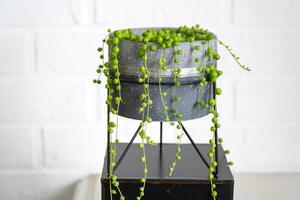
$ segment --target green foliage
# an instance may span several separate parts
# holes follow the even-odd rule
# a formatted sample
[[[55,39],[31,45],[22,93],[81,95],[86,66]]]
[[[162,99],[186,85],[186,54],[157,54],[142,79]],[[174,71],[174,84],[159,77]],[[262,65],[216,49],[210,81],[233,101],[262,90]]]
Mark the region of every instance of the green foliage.
[[[116,116],[116,120],[109,123],[107,128],[110,137],[110,141],[116,141],[109,144],[109,151],[111,158],[111,162],[109,175],[110,185],[110,196],[112,200],[114,195],[119,194],[120,200],[126,200],[120,189],[117,177],[113,172],[117,151],[116,147],[119,142],[118,135],[118,116],[120,104],[122,103],[122,87],[120,78],[122,75],[119,70],[119,64],[118,55],[120,51],[119,44],[123,40],[127,40],[139,42],[138,56],[143,61],[143,65],[139,67],[140,76],[136,79],[138,83],[143,85],[143,91],[139,96],[140,103],[139,107],[139,111],[143,117],[140,123],[143,126],[139,134],[141,141],[139,147],[142,152],[140,160],[144,167],[143,172],[144,176],[140,180],[141,186],[139,189],[139,194],[136,199],[141,200],[144,195],[148,172],[147,163],[147,158],[145,148],[145,144],[156,145],[147,132],[147,125],[153,121],[149,115],[152,103],[151,95],[149,91],[151,74],[147,66],[147,62],[149,53],[154,53],[160,50],[161,54],[157,61],[157,65],[159,69],[157,80],[159,88],[162,109],[164,114],[165,121],[170,123],[173,127],[176,124],[172,121],[181,121],[183,118],[181,111],[176,108],[176,105],[182,102],[181,97],[176,94],[176,88],[181,87],[181,75],[180,62],[184,52],[180,48],[180,44],[184,42],[190,43],[191,47],[194,67],[197,71],[199,83],[198,91],[199,95],[202,89],[206,87],[211,87],[211,84],[216,84],[217,79],[224,73],[216,68],[216,63],[221,57],[216,51],[213,42],[218,41],[221,46],[225,47],[240,67],[248,71],[251,69],[240,63],[239,59],[229,46],[220,40],[212,33],[198,25],[190,27],[185,25],[177,28],[146,29],[140,36],[136,34],[130,29],[112,31],[111,28],[107,30],[109,34],[102,40],[103,44],[97,50],[100,54],[99,56],[102,62],[95,71],[99,77],[92,82],[96,84],[102,84],[100,79],[102,72],[107,77],[107,81],[105,85],[108,91],[106,103],[110,109],[110,113]],[[215,95],[221,95],[222,89],[218,87],[214,87],[214,97],[209,100],[198,98],[195,103],[195,109],[204,109],[213,115],[211,120],[213,124],[210,129],[213,133],[215,133],[220,126],[219,119],[219,114],[216,109],[217,101]],[[211,184],[211,195],[214,200],[217,198],[216,186],[214,183],[214,173],[218,164],[215,159],[215,154],[216,142],[222,145],[223,139],[217,137],[213,134],[213,138],[209,140],[210,148],[208,155],[210,160],[209,177]],[[181,160],[181,149],[180,147],[183,135],[182,125],[179,122],[176,127],[178,131],[177,139],[178,145],[177,144],[175,159],[171,163],[169,169],[169,175],[172,175],[176,167],[177,162]],[[164,90],[162,83],[164,78],[161,73],[172,69],[173,86],[171,92]],[[164,53],[166,48],[172,48],[174,51],[173,65],[171,68],[167,65]],[[105,63],[105,43],[109,47],[108,58]],[[171,108],[168,107],[166,98],[171,98]],[[229,161],[228,166],[234,165],[232,161]],[[225,150],[225,154],[230,154],[229,150]],[[171,93],[171,97],[167,96]]]

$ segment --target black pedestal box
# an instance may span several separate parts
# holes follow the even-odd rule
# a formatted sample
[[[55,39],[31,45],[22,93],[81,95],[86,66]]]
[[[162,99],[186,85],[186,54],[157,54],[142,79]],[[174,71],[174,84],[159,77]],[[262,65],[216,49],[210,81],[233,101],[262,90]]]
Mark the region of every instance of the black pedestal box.
[[[155,146],[150,146],[146,145],[148,172],[149,170],[143,200],[212,200],[210,192],[210,181],[208,178],[209,173],[207,168],[191,144],[182,144],[181,147],[181,160],[177,162],[176,169],[171,177],[168,176],[168,170],[170,165],[175,158],[177,144],[162,144],[162,150],[160,151],[159,145]],[[133,144],[115,172],[120,183],[120,189],[127,200],[136,200],[136,198],[139,194],[139,189],[142,185],[139,179],[143,177],[143,163],[140,162],[140,158],[142,154],[142,150],[138,148],[137,144]],[[217,186],[217,191],[218,193],[217,200],[233,200],[234,180],[231,172],[228,166],[222,147],[220,145],[219,152],[219,168],[218,175],[214,182]],[[107,177],[107,164],[105,159],[101,180],[102,190],[102,200],[110,200],[109,185],[109,181]],[[197,144],[197,146],[208,162],[207,152],[209,151],[210,145],[208,144]],[[126,146],[126,144],[118,144],[117,147],[118,156],[122,153]],[[113,195],[113,200],[119,200],[119,195]]]

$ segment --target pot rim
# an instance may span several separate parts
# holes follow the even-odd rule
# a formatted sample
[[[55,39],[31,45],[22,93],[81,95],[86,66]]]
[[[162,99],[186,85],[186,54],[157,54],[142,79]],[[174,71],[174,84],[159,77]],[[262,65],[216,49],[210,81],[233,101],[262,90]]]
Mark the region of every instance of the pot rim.
[[[130,28],[116,29],[121,31],[126,30],[128,30],[129,29],[133,31],[138,31],[150,29],[176,29],[179,27],[165,27],[161,26],[163,27],[142,27]],[[122,39],[120,40],[134,42],[138,43],[143,44],[143,42],[128,40],[130,39]],[[114,34],[112,31],[109,35],[109,38],[114,38]],[[207,31],[210,33],[214,35],[216,41],[217,37],[216,34],[213,33],[213,32]],[[188,44],[191,42],[180,42],[180,44]],[[202,42],[202,40],[196,40],[193,42]],[[157,44],[154,42],[148,42],[151,44]],[[142,34],[138,34],[136,35],[140,35]]]

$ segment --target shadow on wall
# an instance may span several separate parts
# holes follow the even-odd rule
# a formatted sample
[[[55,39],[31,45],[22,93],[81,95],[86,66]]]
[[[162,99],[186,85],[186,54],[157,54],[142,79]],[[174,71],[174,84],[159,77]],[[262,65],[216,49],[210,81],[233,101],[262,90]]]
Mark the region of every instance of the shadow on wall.
[[[53,193],[53,196],[49,196],[49,200],[73,200],[74,192],[75,192],[75,188],[77,184],[77,182],[71,185],[69,185],[63,188],[60,188],[60,190],[55,190],[57,191]]]
[[[101,198],[101,191],[100,176],[98,175],[95,175],[87,177],[86,178],[81,180],[76,186],[73,198],[73,200],[100,200]]]

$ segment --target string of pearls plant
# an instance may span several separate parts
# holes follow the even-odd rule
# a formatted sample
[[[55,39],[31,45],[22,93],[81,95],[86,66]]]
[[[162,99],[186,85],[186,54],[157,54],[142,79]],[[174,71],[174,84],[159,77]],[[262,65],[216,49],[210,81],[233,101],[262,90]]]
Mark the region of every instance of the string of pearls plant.
[[[180,122],[183,117],[182,113],[176,109],[176,104],[181,104],[181,98],[176,93],[176,88],[181,86],[180,78],[181,76],[181,70],[178,65],[183,53],[179,46],[183,42],[189,42],[192,50],[193,62],[199,77],[199,90],[209,84],[215,83],[223,72],[216,68],[216,61],[220,59],[220,55],[214,51],[212,40],[217,40],[221,46],[225,47],[239,66],[245,70],[250,71],[250,69],[241,63],[236,55],[229,46],[219,39],[213,34],[197,25],[190,27],[184,25],[176,28],[147,29],[140,35],[135,34],[129,29],[112,31],[108,28],[108,34],[103,40],[102,47],[98,48],[102,62],[97,69],[98,78],[93,80],[94,83],[101,84],[100,76],[103,72],[107,78],[105,86],[108,91],[106,102],[111,114],[117,119],[111,121],[108,126],[110,137],[109,152],[111,159],[109,178],[110,184],[110,194],[111,200],[115,199],[114,196],[118,194],[119,200],[126,200],[119,187],[118,177],[113,173],[113,169],[116,165],[115,161],[117,154],[116,147],[119,142],[118,135],[118,117],[120,104],[122,103],[122,87],[120,77],[118,54],[120,50],[118,45],[121,40],[126,40],[135,41],[141,43],[139,51],[139,56],[144,64],[138,68],[140,74],[136,82],[143,84],[143,91],[139,96],[140,101],[139,110],[143,117],[140,123],[142,127],[139,133],[141,154],[140,160],[144,165],[143,172],[144,176],[140,179],[141,185],[139,189],[139,194],[135,199],[140,200],[144,195],[148,171],[145,144],[156,145],[152,138],[148,135],[147,125],[153,122],[149,114],[152,103],[149,87],[151,74],[147,66],[147,52],[156,52],[158,48],[163,48],[160,57],[157,61],[157,66],[160,71],[165,71],[170,70],[166,62],[164,50],[170,48],[174,50],[174,56],[172,69],[173,85],[171,96],[172,105],[169,109],[165,100],[169,92],[163,90],[162,85],[164,77],[158,73],[157,81],[158,81],[161,104],[165,121],[175,127],[175,120],[170,120],[170,116]],[[210,160],[209,177],[211,184],[211,194],[214,200],[217,200],[217,195],[214,172],[218,164],[215,158],[215,154],[216,138],[221,145],[223,140],[214,136],[208,141],[211,147],[208,154]],[[200,98],[195,102],[195,108],[205,108],[212,116],[211,120],[213,124],[210,129],[213,133],[220,127],[219,118],[219,114],[215,108],[217,102],[215,97],[206,101]],[[178,161],[182,160],[180,155],[181,149],[180,147],[183,134],[182,127],[179,122],[176,127],[178,130],[177,138],[178,142],[174,161],[170,164],[169,171],[171,177]],[[105,43],[108,47],[108,59],[105,59],[104,53]],[[221,95],[222,91],[218,86],[214,90],[215,95]],[[195,41],[202,42],[204,49],[199,45],[194,45]],[[229,150],[225,150],[225,154],[230,154]],[[227,165],[232,165],[231,160]]]

